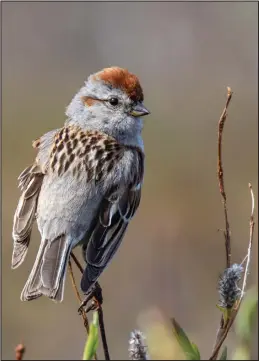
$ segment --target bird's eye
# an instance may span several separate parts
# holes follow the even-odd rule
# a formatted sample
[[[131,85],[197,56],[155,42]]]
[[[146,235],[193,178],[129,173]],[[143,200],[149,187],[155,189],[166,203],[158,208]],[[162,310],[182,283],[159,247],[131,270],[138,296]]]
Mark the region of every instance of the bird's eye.
[[[109,99],[109,103],[113,106],[114,106],[118,105],[119,101],[118,99],[119,98],[113,97]]]

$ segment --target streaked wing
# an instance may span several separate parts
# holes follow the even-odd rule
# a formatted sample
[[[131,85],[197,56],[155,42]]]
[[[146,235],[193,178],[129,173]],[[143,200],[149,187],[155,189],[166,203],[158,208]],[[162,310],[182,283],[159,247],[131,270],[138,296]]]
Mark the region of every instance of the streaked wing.
[[[40,168],[37,164],[33,164],[33,165],[26,168],[21,174],[18,179],[19,181],[19,186],[22,192],[14,217],[13,230],[12,234],[14,239],[12,261],[12,268],[18,267],[23,261],[26,255],[28,249],[33,223],[35,216],[37,206],[37,202],[39,193],[42,183],[44,176]]]
[[[83,248],[84,256],[87,263],[81,282],[81,287],[83,292],[88,292],[91,287],[95,282],[108,264],[121,243],[124,234],[130,221],[134,215],[139,205],[141,196],[141,185],[143,174],[143,154],[138,151],[137,154],[137,159],[138,165],[135,169],[136,174],[132,175],[134,180],[123,193],[120,192],[118,187],[118,192],[116,192],[115,187],[106,195],[101,204],[99,211],[99,216],[95,222],[89,241]]]

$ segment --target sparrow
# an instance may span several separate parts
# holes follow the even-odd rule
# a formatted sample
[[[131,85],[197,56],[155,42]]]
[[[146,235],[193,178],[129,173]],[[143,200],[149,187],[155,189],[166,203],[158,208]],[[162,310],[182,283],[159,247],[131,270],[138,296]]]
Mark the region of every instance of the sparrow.
[[[22,193],[14,216],[12,236],[13,240],[13,250],[11,266],[13,270],[22,264],[28,251],[33,224],[35,219],[41,236],[41,241],[34,265],[20,296],[22,301],[34,300],[43,295],[60,302],[63,300],[66,272],[70,253],[74,247],[81,245],[86,266],[81,281],[81,289],[86,294],[96,284],[99,277],[110,262],[121,243],[129,222],[135,214],[140,202],[144,171],[144,149],[142,135],[143,122],[141,117],[150,114],[143,104],[143,91],[137,76],[122,68],[110,67],[91,75],[74,97],[66,109],[66,120],[62,128],[50,131],[33,142],[33,146],[37,151],[35,162],[21,173],[18,179],[20,188]]]

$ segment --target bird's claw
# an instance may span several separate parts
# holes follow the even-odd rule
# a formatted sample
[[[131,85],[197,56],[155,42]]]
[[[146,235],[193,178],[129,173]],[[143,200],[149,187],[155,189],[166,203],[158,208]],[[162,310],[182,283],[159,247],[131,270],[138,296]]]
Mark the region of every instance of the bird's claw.
[[[81,304],[78,310],[78,313],[81,315],[84,308],[91,299],[92,299],[91,305],[88,306],[85,311],[87,313],[90,311],[97,310],[102,304],[103,303],[102,290],[98,282],[97,281],[94,287],[86,296],[86,297]]]
[[[99,304],[95,301],[97,300],[92,300],[91,304],[88,306],[85,312],[88,313],[88,312],[97,310],[99,308]]]
[[[85,307],[92,297],[92,293],[90,293],[83,301],[80,306],[78,310],[78,313],[81,315],[83,311],[84,307]]]

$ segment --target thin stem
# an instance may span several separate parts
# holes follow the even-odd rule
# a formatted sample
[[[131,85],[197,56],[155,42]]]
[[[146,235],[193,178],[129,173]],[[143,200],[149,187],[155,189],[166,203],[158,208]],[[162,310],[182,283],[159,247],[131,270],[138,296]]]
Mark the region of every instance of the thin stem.
[[[226,266],[228,269],[231,265],[231,248],[230,227],[228,218],[227,203],[227,198],[225,190],[224,181],[224,176],[222,158],[222,139],[224,127],[227,116],[227,110],[231,100],[233,92],[229,86],[227,89],[227,100],[221,116],[218,123],[218,165],[217,170],[219,186],[220,194],[221,194],[224,211],[225,223],[225,230],[223,230],[225,239],[226,261]],[[216,338],[213,348],[213,355],[216,349],[219,342],[223,336],[226,325],[224,325],[224,321],[223,316],[221,316],[220,325],[217,331]],[[216,356],[217,358],[217,353]]]
[[[99,321],[99,325],[100,331],[103,347],[104,352],[105,360],[110,360],[109,351],[106,337],[104,321],[102,306],[99,306],[98,311]]]
[[[241,299],[242,299],[244,295],[247,282],[247,278],[249,271],[249,267],[251,259],[251,255],[253,239],[254,229],[255,224],[254,219],[254,208],[255,206],[254,195],[251,183],[249,183],[250,195],[251,193],[252,208],[250,218],[250,228],[249,243],[248,247],[246,265],[244,275],[242,288],[241,293]]]
[[[208,360],[215,360],[221,347],[227,336],[230,329],[233,324],[236,317],[240,308],[245,292],[247,282],[247,278],[249,270],[249,266],[251,261],[252,248],[255,222],[254,221],[254,211],[255,205],[253,189],[251,184],[249,182],[250,195],[251,193],[252,208],[250,218],[250,229],[249,242],[248,247],[247,254],[244,260],[246,260],[246,264],[242,287],[241,294],[239,299],[231,314],[229,319],[221,330],[220,335],[217,334],[217,342],[214,347],[212,355]]]
[[[69,259],[69,265],[68,263],[69,271],[70,275],[72,284],[73,287],[77,298],[79,302],[80,305],[82,301],[82,300],[79,292],[76,285],[75,278],[73,272],[71,261]],[[84,310],[82,310],[82,316],[84,323],[85,329],[86,327],[87,334],[89,334],[89,324],[87,316]]]
[[[230,231],[230,227],[228,218],[227,205],[227,198],[224,185],[224,176],[222,158],[222,139],[224,127],[227,116],[227,110],[231,100],[233,92],[231,90],[228,86],[227,91],[227,99],[226,104],[218,123],[218,177],[220,193],[222,197],[223,207],[224,207],[225,225],[225,229],[224,234],[225,238],[226,256],[226,267],[229,268],[231,264],[231,248]]]
[[[69,266],[69,272],[73,288],[74,288],[74,291],[79,302],[79,306],[82,302],[82,298],[81,300],[80,294],[76,285],[75,279],[72,267],[71,261],[69,258],[68,268]],[[83,309],[81,313],[84,324],[85,330],[86,328],[87,335],[89,335],[89,323],[86,312]],[[77,266],[81,272],[82,273],[83,273],[83,269],[73,252],[71,252],[71,259],[72,257],[74,261]],[[96,353],[94,356],[95,361],[96,360],[98,360],[97,355]]]
[[[98,308],[99,324],[100,331],[102,342],[105,359],[106,360],[110,360],[108,345],[106,337],[105,327],[104,320],[102,305],[98,304]],[[69,259],[69,268],[73,287],[74,287],[76,295],[79,301],[79,302],[81,306],[82,301],[80,295],[76,286],[75,280],[72,269],[71,261]],[[75,253],[71,252],[71,257],[75,263],[82,274],[83,274],[83,268],[77,258],[74,254]],[[89,333],[89,325],[88,320],[86,314],[84,310],[82,310],[82,318],[83,316],[85,326],[87,330],[87,333]],[[97,356],[95,356],[96,361],[97,360]]]
[[[71,252],[71,257],[77,266],[81,273],[82,274],[83,274],[83,270],[84,272],[83,268],[77,258],[74,254],[75,253]]]

